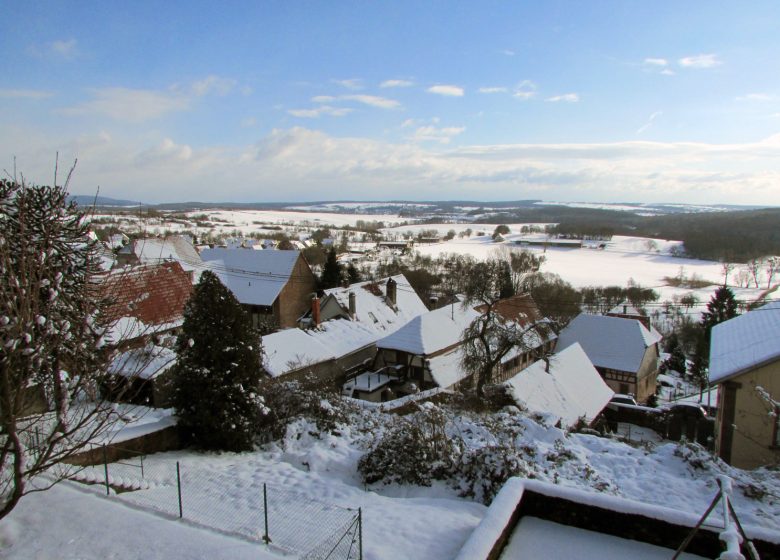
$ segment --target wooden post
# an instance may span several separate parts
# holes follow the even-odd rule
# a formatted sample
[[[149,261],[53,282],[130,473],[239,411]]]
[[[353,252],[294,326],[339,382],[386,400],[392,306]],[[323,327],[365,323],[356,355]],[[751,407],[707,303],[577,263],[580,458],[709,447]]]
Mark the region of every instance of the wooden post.
[[[181,483],[180,468],[180,464],[177,460],[176,464],[177,482],[178,494],[179,516],[181,518],[183,517],[182,500]]]
[[[102,447],[104,463],[104,469],[105,483],[107,496],[110,495],[109,475],[108,472],[107,453],[105,444],[103,444]]]
[[[265,530],[263,539],[267,545],[271,540],[269,535],[268,524],[268,512],[267,493],[266,482],[263,485],[263,494],[264,516],[264,530]]]
[[[362,551],[363,553],[362,540],[362,508],[358,508],[358,533],[359,555],[359,560],[363,560]]]

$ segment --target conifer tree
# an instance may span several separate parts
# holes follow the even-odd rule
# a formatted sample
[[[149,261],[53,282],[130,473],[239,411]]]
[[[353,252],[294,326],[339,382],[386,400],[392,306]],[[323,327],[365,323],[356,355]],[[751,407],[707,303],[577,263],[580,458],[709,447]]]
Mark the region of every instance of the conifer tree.
[[[737,303],[733,293],[727,286],[721,286],[714,293],[707,305],[707,310],[703,314],[700,322],[703,332],[696,348],[696,353],[692,366],[692,375],[699,379],[702,389],[707,385],[706,371],[708,367],[711,336],[713,326],[738,316]]]
[[[341,279],[341,265],[338,263],[335,249],[331,247],[327,254],[326,260],[323,269],[320,284],[320,288],[325,289],[333,288],[339,286]]]
[[[262,354],[259,337],[252,326],[250,317],[242,308],[234,296],[211,271],[204,271],[185,309],[182,331],[177,340],[178,359],[173,378],[173,404],[183,433],[202,448],[238,451],[251,449],[263,414],[267,413],[263,399],[257,392],[262,373]]]

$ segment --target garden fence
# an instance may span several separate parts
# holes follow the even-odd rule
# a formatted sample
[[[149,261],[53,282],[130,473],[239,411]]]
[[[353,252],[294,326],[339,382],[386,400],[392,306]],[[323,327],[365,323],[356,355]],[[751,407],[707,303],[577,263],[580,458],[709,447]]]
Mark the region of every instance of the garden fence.
[[[257,481],[239,473],[228,472],[224,469],[189,468],[183,463],[171,460],[149,459],[143,455],[128,459],[81,468],[71,475],[70,479],[101,488],[108,495],[146,509],[267,545],[309,560],[362,560],[362,513],[360,509],[348,509],[312,499],[308,496],[287,489]]]

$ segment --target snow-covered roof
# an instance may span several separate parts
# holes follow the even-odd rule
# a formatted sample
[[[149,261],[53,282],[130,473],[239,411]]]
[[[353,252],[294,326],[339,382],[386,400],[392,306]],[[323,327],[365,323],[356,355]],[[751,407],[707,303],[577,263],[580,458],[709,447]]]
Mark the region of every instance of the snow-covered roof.
[[[391,277],[396,284],[396,303],[391,306],[387,300],[386,295],[388,278],[375,281],[369,281],[353,284],[345,288],[334,288],[326,290],[326,297],[333,297],[346,312],[349,308],[349,293],[355,293],[355,320],[388,334],[409,322],[413,318],[428,312],[427,308],[402,273]]]
[[[131,249],[141,263],[148,264],[156,264],[166,261],[178,261],[186,272],[201,270],[202,260],[190,240],[184,236],[170,236],[163,239],[154,238],[142,239],[133,242]]]
[[[772,302],[752,311],[719,324],[712,328],[709,364],[709,377],[711,383],[719,383],[753,368],[780,359],[780,302]]]
[[[272,376],[279,376],[305,365],[311,365],[346,355],[371,344],[402,327],[415,317],[428,311],[402,274],[392,277],[396,282],[396,304],[393,308],[385,302],[386,280],[354,284],[347,288],[328,289],[325,294],[335,299],[342,308],[349,309],[349,292],[355,293],[356,303],[356,320],[340,319],[325,321],[315,328],[304,331],[299,329],[288,329],[262,337],[267,361],[267,369]]]
[[[622,302],[611,309],[608,314],[612,315],[616,315],[620,314],[625,315],[630,315],[639,317],[643,316],[638,309],[632,305],[628,303]]]
[[[559,333],[557,347],[559,351],[565,349],[575,343],[580,344],[594,366],[629,372],[638,372],[647,348],[658,341],[658,337],[646,329],[639,320],[588,314],[580,314]]]
[[[425,313],[416,317],[395,332],[377,342],[378,347],[398,350],[419,355],[429,355],[459,343],[463,333],[473,320],[479,316],[479,312],[469,307],[464,307],[459,302],[436,310]]]
[[[189,277],[178,262],[167,262],[162,264],[116,269],[104,277],[100,286],[100,294],[109,301],[104,313],[104,320],[110,326],[107,335],[112,342],[117,342],[172,329],[182,324],[184,307],[190,296],[192,287]]]
[[[577,342],[549,358],[549,373],[545,371],[546,365],[545,360],[539,360],[504,383],[514,400],[520,405],[534,412],[549,413],[558,417],[564,426],[572,426],[583,416],[589,423],[596,417],[612,398],[613,392],[606,384],[591,363],[586,353]]]
[[[461,346],[448,352],[434,357],[429,360],[429,369],[433,379],[440,388],[447,388],[451,387],[469,375],[461,366],[462,352]]]
[[[245,249],[212,248],[203,250],[201,254],[205,266],[217,275],[225,286],[233,293],[241,304],[271,306],[285,285],[290,281],[295,264],[300,254],[298,251],[290,250],[256,251]]]
[[[378,336],[377,332],[360,323],[346,320],[334,320],[323,323],[317,328],[306,330],[291,328],[267,335],[262,338],[266,369],[271,376],[277,377],[306,366],[337,358],[351,353],[375,342]]]
[[[175,365],[177,357],[175,351],[163,346],[149,344],[143,348],[131,349],[116,356],[109,365],[109,372],[125,377],[142,379],[146,380],[153,379],[160,375]]]

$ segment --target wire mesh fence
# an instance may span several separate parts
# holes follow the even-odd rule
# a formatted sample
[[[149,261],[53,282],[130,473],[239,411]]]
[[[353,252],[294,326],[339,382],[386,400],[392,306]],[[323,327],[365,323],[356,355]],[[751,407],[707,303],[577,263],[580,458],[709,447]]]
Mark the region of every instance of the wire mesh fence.
[[[105,488],[105,493],[136,506],[260,543],[306,559],[362,560],[362,514],[360,509],[350,509],[314,500],[310,496],[255,480],[223,469],[207,468],[189,468],[181,462],[137,457],[85,467],[71,475],[71,479]]]

